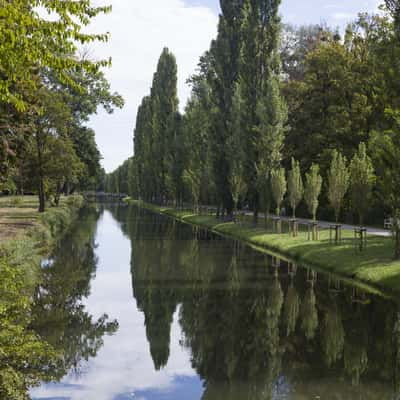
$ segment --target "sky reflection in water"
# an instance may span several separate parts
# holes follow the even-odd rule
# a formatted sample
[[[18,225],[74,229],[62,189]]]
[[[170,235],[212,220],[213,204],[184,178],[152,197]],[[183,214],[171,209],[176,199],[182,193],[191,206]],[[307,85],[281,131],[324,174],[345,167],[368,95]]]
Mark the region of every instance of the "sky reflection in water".
[[[130,265],[131,251],[130,240],[124,237],[119,225],[109,211],[105,211],[99,222],[96,236],[98,263],[96,277],[91,284],[91,294],[85,303],[88,312],[99,318],[104,313],[119,321],[119,328],[115,336],[104,337],[104,345],[95,359],[91,359],[83,368],[82,375],[71,374],[63,379],[60,384],[47,384],[31,391],[34,400],[115,400],[146,399],[163,400],[172,399],[181,400],[197,399],[201,397],[202,387],[200,380],[191,366],[189,353],[180,345],[181,330],[175,313],[171,329],[171,344],[170,357],[166,368],[155,372],[146,337],[143,313],[137,309],[132,293],[132,285],[130,275]]]
[[[71,372],[58,384],[47,384],[31,391],[34,400],[297,400],[320,398],[324,400],[394,400],[400,391],[400,309],[397,304],[347,286],[333,277],[328,277],[256,252],[247,247],[133,207],[113,207],[101,214],[97,227],[96,243],[86,252],[79,228],[90,238],[97,223],[92,219],[92,232],[82,219],[73,244],[63,243],[46,271],[55,274],[54,303],[59,303],[60,281],[73,292],[76,278],[84,297],[85,312],[76,307],[70,307],[81,318],[60,318],[69,329],[61,328],[51,336],[45,315],[42,319],[42,328],[50,339],[64,332],[78,333],[78,339],[66,341],[70,359],[78,361],[78,372]],[[92,331],[85,328],[86,315],[93,315],[90,326],[105,313],[120,324],[114,336],[103,335],[114,330],[102,329],[93,353],[87,352],[87,337],[81,352],[79,336]],[[85,270],[85,257],[71,257],[83,253],[89,261]],[[79,293],[73,293],[72,298],[80,300]],[[68,273],[76,269],[77,278]],[[84,357],[89,357],[89,362],[79,362]]]

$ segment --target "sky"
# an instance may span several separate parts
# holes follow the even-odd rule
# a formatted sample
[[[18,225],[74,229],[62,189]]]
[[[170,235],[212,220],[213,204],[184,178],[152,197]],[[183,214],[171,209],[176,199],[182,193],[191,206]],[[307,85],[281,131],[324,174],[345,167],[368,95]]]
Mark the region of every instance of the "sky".
[[[111,14],[97,17],[90,27],[91,32],[109,32],[111,37],[108,43],[91,45],[90,54],[95,59],[112,57],[112,67],[105,71],[113,90],[118,92],[125,98],[125,107],[109,115],[102,109],[90,120],[90,126],[96,131],[96,140],[103,156],[103,165],[108,173],[114,170],[125,160],[133,154],[133,133],[137,109],[143,97],[149,94],[153,75],[162,49],[167,46],[176,56],[178,67],[178,93],[182,111],[191,90],[185,83],[188,77],[195,72],[200,55],[207,50],[212,39],[216,37],[219,8],[219,0],[94,0],[95,4],[112,4],[113,10]],[[281,13],[283,21],[295,24],[302,24],[326,22],[330,26],[342,29],[347,23],[355,18],[359,12],[372,12],[377,10],[380,0],[282,0]]]

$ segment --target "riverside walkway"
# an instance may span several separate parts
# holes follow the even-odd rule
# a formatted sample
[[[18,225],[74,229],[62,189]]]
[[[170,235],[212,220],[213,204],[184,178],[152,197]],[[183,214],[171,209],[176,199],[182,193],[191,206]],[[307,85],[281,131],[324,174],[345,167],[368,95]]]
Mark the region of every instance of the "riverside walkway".
[[[392,232],[387,229],[372,227],[364,226],[362,227],[365,228],[368,235],[373,235],[383,237],[392,237]],[[330,229],[328,228],[336,223],[334,222],[322,221],[318,220],[317,222],[320,227],[326,229]],[[343,230],[347,230],[352,231],[360,227],[357,225],[344,224],[340,224]],[[311,219],[300,218],[296,218],[300,225],[307,225],[313,222]],[[289,221],[293,219],[293,217],[281,216],[281,221]],[[246,212],[246,216],[251,216],[254,215],[250,212]],[[259,216],[260,218],[264,217],[264,213],[260,213]],[[276,217],[275,215],[269,214],[269,217],[272,218]]]

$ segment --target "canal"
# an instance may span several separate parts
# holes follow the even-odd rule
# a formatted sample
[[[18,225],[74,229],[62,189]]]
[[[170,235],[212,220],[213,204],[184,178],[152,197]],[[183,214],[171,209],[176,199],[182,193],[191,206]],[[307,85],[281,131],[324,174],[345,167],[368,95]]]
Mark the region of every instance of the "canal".
[[[31,389],[33,400],[189,400],[340,399],[393,400],[400,396],[400,313],[396,303],[345,284],[337,279],[257,252],[248,247],[145,210],[121,205],[92,207],[83,211],[78,224],[61,242],[51,257],[43,262],[44,281],[35,294],[34,330],[64,356],[53,372],[60,382],[44,382],[41,387]]]

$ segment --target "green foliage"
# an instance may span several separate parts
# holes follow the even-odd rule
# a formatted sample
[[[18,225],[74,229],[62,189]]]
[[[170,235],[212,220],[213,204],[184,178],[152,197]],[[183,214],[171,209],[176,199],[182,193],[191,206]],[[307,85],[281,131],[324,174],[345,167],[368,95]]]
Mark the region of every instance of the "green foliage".
[[[328,197],[330,204],[335,211],[336,222],[338,222],[339,217],[344,197],[347,192],[349,186],[350,180],[350,176],[347,164],[346,158],[339,153],[335,149],[332,153],[332,159],[329,171],[328,172]]]
[[[50,379],[49,369],[54,369],[60,360],[52,348],[38,337],[30,328],[31,320],[31,300],[25,286],[25,278],[22,271],[8,266],[2,261],[0,265],[0,339],[0,398],[12,400],[24,400],[28,398],[27,392],[30,387],[39,385],[40,381]]]
[[[232,105],[232,113],[233,113],[230,127],[231,135],[227,143],[227,153],[230,158],[230,178],[229,176],[230,186],[235,210],[237,207],[240,196],[245,196],[245,192],[247,188],[244,175],[245,151],[244,153],[245,143],[243,136],[241,122],[241,107],[240,86],[238,86],[235,92]]]
[[[83,199],[79,196],[72,196],[58,208],[53,208],[41,215],[35,226],[16,239],[2,243],[0,247],[0,380],[0,398],[15,400],[23,400],[28,399],[28,389],[33,386],[39,385],[41,381],[49,381],[57,378],[56,372],[62,364],[61,354],[33,331],[32,306],[34,289],[40,280],[40,261],[44,254],[48,252],[77,216],[78,210],[82,207]]]
[[[316,220],[316,216],[319,203],[319,197],[321,192],[322,184],[322,178],[319,173],[320,169],[318,165],[312,164],[310,171],[306,175],[306,184],[304,196],[309,211],[312,216],[314,221]]]
[[[82,304],[82,299],[90,295],[90,283],[97,266],[96,262],[94,234],[99,215],[94,209],[85,209],[81,215],[81,219],[56,247],[52,254],[51,261],[43,271],[43,276],[35,294],[35,303],[32,310],[33,319],[32,326],[44,342],[49,343],[62,357],[58,365],[51,369],[50,378],[60,380],[71,370],[77,370],[81,361],[86,361],[95,356],[103,344],[103,335],[108,334],[115,334],[119,324],[115,321],[109,321],[107,315],[103,315],[98,318],[91,316]],[[66,251],[66,249],[74,249],[74,251]]]
[[[376,178],[371,160],[367,153],[367,151],[365,143],[361,143],[357,152],[354,156],[350,164],[350,191],[352,207],[354,211],[358,214],[360,226],[363,222],[363,218],[365,214],[371,206],[372,192],[373,186],[376,182]]]
[[[301,322],[300,326],[305,336],[308,340],[312,340],[316,335],[318,327],[318,311],[316,305],[316,298],[313,284],[312,286],[311,284],[307,289],[301,305]]]
[[[301,172],[299,162],[298,162],[292,158],[292,168],[288,174],[288,195],[289,201],[293,211],[293,216],[295,219],[295,214],[296,208],[302,199],[303,198],[304,190],[303,181],[301,176]]]
[[[400,2],[397,0],[385,0],[385,3],[392,16],[394,20],[395,29],[398,36],[400,37]]]
[[[276,206],[276,215],[280,215],[280,208],[287,190],[287,185],[285,169],[281,167],[282,168],[275,169],[271,171],[271,186],[272,192]]]
[[[144,98],[138,110],[134,138],[134,151],[137,164],[138,187],[140,191],[140,197],[162,202],[168,199],[176,199],[182,182],[183,167],[181,158],[184,153],[181,125],[181,118],[178,111],[177,84],[177,68],[175,56],[166,48],[164,48],[159,60],[154,76],[150,95]],[[127,184],[126,179],[122,178],[120,182]],[[121,187],[117,189],[122,192]]]
[[[283,320],[284,327],[286,331],[286,336],[290,336],[295,330],[297,321],[299,316],[300,306],[300,297],[296,289],[292,283],[288,289],[286,295],[284,303],[283,314],[282,318]]]
[[[222,1],[221,6],[222,13],[219,18],[217,38],[212,41],[210,50],[203,59],[203,69],[211,90],[211,99],[212,109],[210,114],[211,118],[211,132],[210,137],[212,152],[212,168],[216,192],[217,202],[225,208],[230,215],[234,207],[231,188],[230,154],[228,150],[228,143],[232,135],[233,121],[238,115],[234,115],[233,104],[239,78],[241,43],[242,10],[243,6],[241,1]]]
[[[243,105],[242,110],[242,124],[244,132],[246,153],[245,170],[246,183],[249,190],[249,197],[252,203],[256,215],[259,208],[260,198],[257,171],[269,174],[273,168],[277,168],[281,159],[281,154],[287,110],[284,102],[280,95],[279,79],[280,73],[280,60],[278,48],[280,29],[280,19],[278,13],[280,1],[266,3],[258,0],[252,1],[246,0],[243,6],[242,43],[242,49],[240,61],[240,86]]]
[[[398,188],[400,187],[400,112],[396,110],[388,109],[385,114],[392,123],[392,127],[383,133],[375,132],[370,142],[371,148],[371,153],[378,172],[377,182],[379,199],[382,203],[389,210],[393,219],[393,229],[396,241],[395,246],[395,256],[398,260],[400,257],[400,195]]]
[[[215,189],[213,184],[211,152],[210,135],[210,121],[209,117],[210,97],[210,88],[206,80],[203,76],[199,75],[191,78],[192,90],[192,95],[186,107],[186,112],[183,121],[183,133],[184,137],[183,154],[180,159],[183,163],[184,171],[182,178],[189,195],[196,205],[200,203],[207,204],[211,201],[210,197],[212,196]],[[179,202],[182,202],[185,198],[185,192],[181,190]]]
[[[329,367],[342,359],[344,347],[344,329],[339,307],[334,302],[327,310],[324,315],[322,322],[322,348],[326,365]]]
[[[223,2],[217,36],[210,48],[200,59],[198,73],[189,79],[193,93],[181,118],[172,113],[160,114],[160,102],[153,99],[163,78],[175,70],[164,51],[154,80],[151,95],[144,98],[138,112],[135,131],[135,156],[137,169],[139,197],[154,202],[174,201],[180,204],[188,201],[216,205],[221,212],[230,214],[239,205],[250,204],[256,220],[260,206],[267,213],[274,198],[271,188],[271,171],[282,167],[291,170],[290,159],[296,159],[296,169],[310,170],[315,181],[309,191],[309,210],[315,219],[317,207],[321,206],[321,218],[331,218],[328,205],[334,210],[336,222],[343,215],[349,216],[349,205],[354,203],[347,194],[350,180],[347,162],[358,150],[360,143],[378,143],[377,139],[398,130],[396,119],[399,101],[400,48],[395,22],[384,9],[377,15],[360,14],[354,22],[348,25],[343,39],[338,32],[324,24],[298,27],[285,26],[282,33],[279,15],[280,2],[246,1]],[[371,224],[382,223],[384,213],[400,215],[387,201],[376,203],[370,197],[371,213],[367,214],[364,207],[356,207]],[[383,186],[387,168],[377,168],[379,198],[384,192],[387,200],[397,195],[393,184]],[[165,85],[164,109],[171,111],[176,103],[176,91],[170,88],[173,77]],[[300,201],[291,188],[300,182],[293,182],[289,173],[289,201],[295,211]],[[318,173],[328,184],[317,191],[318,195],[311,196],[311,188],[320,189],[313,163],[321,167]],[[392,2],[388,10],[394,16],[398,7]],[[400,258],[400,229],[398,229],[398,253]],[[380,157],[384,164],[395,164]],[[119,188],[112,177],[114,188]]]
[[[85,33],[83,28],[96,16],[110,11],[111,7],[93,7],[89,1],[76,2],[71,0],[60,2],[54,2],[50,0],[36,0],[32,1],[24,0],[12,1],[4,0],[1,6],[1,16],[2,22],[0,30],[0,54],[2,77],[0,84],[0,101],[14,104],[18,109],[24,109],[26,105],[24,97],[15,87],[16,82],[21,87],[26,86],[37,87],[34,75],[39,65],[43,68],[53,70],[63,82],[72,83],[69,72],[84,69],[90,71],[96,71],[100,65],[107,65],[109,61],[101,61],[94,63],[87,60],[82,62],[74,56],[78,48],[78,43],[87,44],[97,41],[107,41],[109,35],[103,34],[91,34]],[[39,12],[41,8],[44,12]]]

